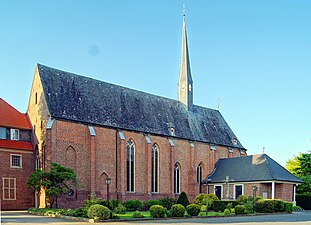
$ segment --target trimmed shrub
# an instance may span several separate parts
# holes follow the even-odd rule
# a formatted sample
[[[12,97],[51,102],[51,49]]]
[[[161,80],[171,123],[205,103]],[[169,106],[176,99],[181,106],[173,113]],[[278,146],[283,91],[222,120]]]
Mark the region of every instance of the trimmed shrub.
[[[256,202],[255,202],[254,206],[254,210],[259,213],[273,213],[274,211],[274,204],[273,200],[263,199],[265,200],[260,200]]]
[[[245,208],[245,213],[248,214],[255,212],[254,211],[254,205],[253,201],[248,201],[244,204]]]
[[[160,201],[158,200],[146,200],[148,201],[144,201],[143,204],[143,210],[148,211],[149,210],[151,206],[156,205],[160,205]]]
[[[86,200],[84,206],[86,210],[86,211],[93,205],[100,204],[100,198],[99,200],[95,194],[90,194],[89,199]]]
[[[245,204],[247,201],[247,197],[243,196],[245,195],[242,195],[238,196],[239,197],[235,200],[240,204]]]
[[[110,204],[112,208],[111,210],[112,210],[119,206],[120,203],[121,205],[121,202],[120,201],[116,199],[112,199],[111,201],[110,199]]]
[[[125,214],[126,212],[126,207],[125,207],[120,203],[114,210],[115,213],[118,214]]]
[[[185,207],[181,204],[176,204],[171,207],[171,212],[173,217],[183,217],[185,213]]]
[[[106,220],[110,218],[110,211],[107,207],[97,204],[90,206],[90,208],[88,210],[87,214],[89,218],[97,220]]]
[[[139,211],[135,211],[132,216],[134,218],[144,218],[143,214]]]
[[[235,206],[235,214],[245,214],[245,206],[243,205],[239,205]]]
[[[128,212],[129,211],[134,211],[141,210],[142,205],[141,201],[137,200],[128,200],[124,202],[123,201],[123,206],[125,206]]]
[[[280,200],[276,199],[278,200],[273,200],[274,206],[274,212],[284,212],[285,210],[285,206],[284,201]]]
[[[292,213],[293,209],[293,204],[290,202],[285,202],[284,205],[285,211],[289,213]]]
[[[235,214],[235,208],[231,208],[230,211],[231,213]]]
[[[201,212],[206,212],[206,205],[202,205],[200,209]]]
[[[162,198],[160,199],[159,200],[160,204],[158,205],[161,205],[167,209],[168,210],[170,210],[173,205],[177,203],[175,202],[177,202],[175,198]]]
[[[253,199],[254,203],[260,201],[258,200],[262,200],[264,199],[260,196],[257,196]]]
[[[203,201],[206,202],[206,194],[202,193],[201,193],[197,195],[194,200],[194,204],[196,204],[202,206],[203,205]]]
[[[186,210],[188,214],[188,215],[193,216],[198,216],[198,215],[200,212],[201,207],[199,205],[195,204],[189,204],[186,208]]]
[[[301,207],[306,210],[311,210],[311,193],[306,193],[302,194],[297,194],[296,201],[297,205]]]
[[[181,195],[180,193],[179,197],[177,201],[177,204],[180,204],[184,206],[185,209],[189,204],[189,201],[186,193],[185,192],[181,192]]]
[[[231,203],[232,207],[236,207],[234,206],[238,205],[238,202],[234,201],[222,201],[216,200],[218,201],[213,201],[213,210],[217,212],[220,211],[222,212],[226,209],[228,204]]]
[[[153,218],[164,218],[164,217],[166,213],[166,208],[160,205],[154,205],[150,207],[150,216]]]
[[[224,214],[225,216],[230,215],[231,211],[230,210],[226,208],[224,211]]]
[[[75,217],[79,217],[88,218],[87,212],[86,208],[82,207],[78,208],[76,208],[73,216]]]

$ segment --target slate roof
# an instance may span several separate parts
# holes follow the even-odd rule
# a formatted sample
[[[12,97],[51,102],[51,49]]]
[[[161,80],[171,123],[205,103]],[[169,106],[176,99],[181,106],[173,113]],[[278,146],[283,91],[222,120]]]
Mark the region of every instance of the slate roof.
[[[27,114],[22,114],[8,103],[1,98],[0,99],[0,126],[2,127],[15,128],[20,129],[31,130],[32,128],[28,117]]]
[[[179,138],[216,144],[244,149],[218,110],[216,110],[194,105],[192,111],[188,111],[182,103],[178,101],[146,93],[78,75],[38,64],[37,65],[49,111],[52,117],[62,119],[123,129],[167,136],[172,136],[169,131],[168,124],[173,124],[175,132],[175,137]],[[237,139],[237,145],[233,144],[233,139]]]
[[[265,154],[260,154],[258,155],[253,155],[242,157],[219,159],[215,165],[214,171],[204,179],[203,183],[206,183],[207,179],[211,179],[211,183],[223,183],[226,177],[229,176],[229,180],[236,182],[264,181],[284,181],[298,183],[302,183],[302,181],[297,178],[289,172],[283,167],[267,155]]]

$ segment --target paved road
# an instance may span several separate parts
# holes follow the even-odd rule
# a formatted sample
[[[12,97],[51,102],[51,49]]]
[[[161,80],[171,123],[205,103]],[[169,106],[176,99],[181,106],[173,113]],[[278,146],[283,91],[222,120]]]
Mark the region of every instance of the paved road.
[[[292,214],[287,214],[255,216],[232,217],[226,218],[209,218],[207,219],[203,218],[167,220],[147,221],[125,222],[117,222],[105,223],[108,225],[127,225],[148,224],[153,225],[174,224],[187,225],[191,224],[195,225],[208,224],[223,225],[227,224],[232,225],[294,225],[311,225],[311,211],[307,211],[303,212],[296,212]],[[15,212],[2,212],[1,225],[19,225],[17,224],[26,225],[44,225],[48,224],[57,225],[63,225],[67,224],[72,225],[80,225],[91,224],[84,222],[79,222],[47,217],[31,215],[24,211]]]

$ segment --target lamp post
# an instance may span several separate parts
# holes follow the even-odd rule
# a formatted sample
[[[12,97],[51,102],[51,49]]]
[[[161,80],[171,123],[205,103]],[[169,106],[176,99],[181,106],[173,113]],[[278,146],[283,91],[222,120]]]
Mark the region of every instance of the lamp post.
[[[208,183],[212,182],[211,181],[210,177],[209,179],[208,177],[206,180],[206,217],[208,217],[208,193],[209,195],[208,191],[209,193],[208,188]]]
[[[256,196],[256,194],[257,186],[252,186],[253,196],[254,199]]]
[[[109,200],[109,185],[111,184],[112,180],[111,178],[107,177],[105,180],[105,182],[107,186],[107,200]]]

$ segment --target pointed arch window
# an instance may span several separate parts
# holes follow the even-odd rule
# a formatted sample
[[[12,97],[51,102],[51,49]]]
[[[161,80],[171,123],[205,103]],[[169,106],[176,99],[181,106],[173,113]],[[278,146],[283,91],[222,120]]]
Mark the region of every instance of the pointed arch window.
[[[158,181],[159,181],[158,177],[159,165],[158,167],[159,154],[158,147],[155,143],[152,147],[152,164],[151,173],[152,171],[151,180],[152,184],[151,185],[151,192],[158,192]]]
[[[178,163],[177,162],[174,166],[174,193],[180,193],[180,167]]]
[[[202,163],[200,163],[197,168],[197,182],[199,185],[199,193],[203,192],[202,191],[202,184],[201,186],[202,178]]]
[[[131,140],[130,140],[127,145],[127,191],[132,192],[134,192],[134,181],[135,163],[135,146],[133,141]]]

